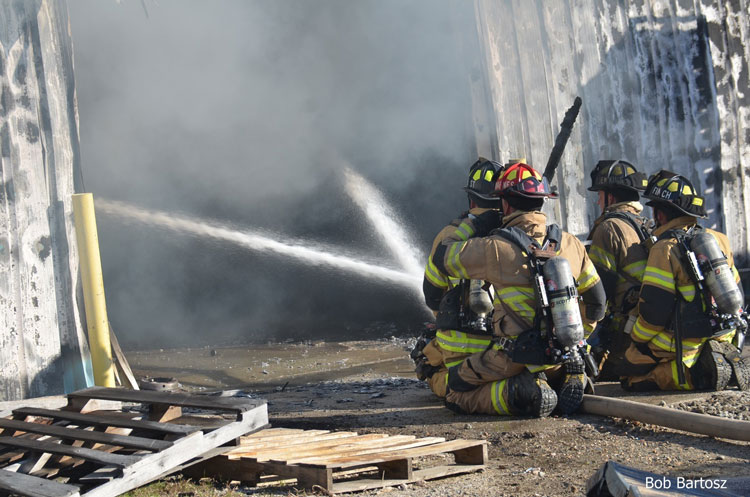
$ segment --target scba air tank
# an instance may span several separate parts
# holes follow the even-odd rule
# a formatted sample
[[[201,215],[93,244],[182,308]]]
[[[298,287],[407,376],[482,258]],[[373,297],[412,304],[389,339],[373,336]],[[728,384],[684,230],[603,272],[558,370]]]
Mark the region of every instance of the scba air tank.
[[[552,257],[543,265],[543,276],[553,322],[555,326],[555,335],[560,344],[564,346],[572,346],[584,339],[584,332],[575,282],[567,259],[560,257]]]
[[[471,280],[470,284],[469,301],[469,306],[473,312],[482,317],[484,316],[493,310],[493,303],[488,292],[483,289],[484,281],[482,280]]]
[[[713,236],[706,232],[701,232],[693,237],[690,243],[690,248],[694,252],[709,291],[714,299],[719,311],[724,314],[738,314],[743,304],[742,294],[736,282],[726,257]]]

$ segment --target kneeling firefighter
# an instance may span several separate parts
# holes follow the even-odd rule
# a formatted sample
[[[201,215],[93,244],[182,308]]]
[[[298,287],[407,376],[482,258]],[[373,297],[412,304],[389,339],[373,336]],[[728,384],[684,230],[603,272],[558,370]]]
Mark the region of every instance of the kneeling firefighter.
[[[649,253],[640,294],[637,319],[631,333],[633,343],[625,354],[629,373],[622,381],[623,388],[630,390],[684,390],[699,389],[720,390],[735,384],[742,390],[749,389],[750,373],[740,354],[748,322],[742,307],[744,299],[728,238],[722,233],[700,226],[696,220],[707,217],[703,198],[686,177],[663,170],[650,177],[644,197],[650,199],[657,227],[652,233],[658,238]]]
[[[491,291],[485,281],[451,278],[432,263],[432,255],[445,238],[455,232],[460,239],[466,239],[473,235],[473,228],[469,221],[479,215],[491,210],[499,211],[501,204],[499,197],[489,195],[494,191],[497,178],[504,167],[500,163],[480,157],[470,168],[468,184],[464,189],[468,195],[469,210],[440,231],[436,237],[424,272],[423,287],[426,305],[436,313],[436,327],[432,333],[424,333],[410,355],[416,364],[416,372],[419,379],[427,381],[432,391],[441,399],[445,396],[448,368],[457,364],[473,353],[484,350],[490,345],[491,335],[489,314],[493,310]]]
[[[591,242],[588,253],[604,285],[608,307],[606,317],[601,321],[588,341],[600,370],[597,380],[619,380],[625,353],[631,342],[630,332],[637,316],[637,303],[649,249],[651,244],[650,221],[640,215],[643,209],[639,201],[641,192],[645,191],[648,176],[636,170],[635,166],[623,160],[600,160],[591,173],[592,185],[588,190],[597,192],[601,216],[595,221],[588,238]]]
[[[570,413],[579,407],[583,395],[585,380],[583,357],[584,345],[584,323],[593,324],[604,316],[606,299],[601,281],[581,242],[555,225],[546,225],[546,215],[540,211],[546,198],[556,198],[540,173],[527,164],[517,163],[510,166],[502,173],[497,186],[504,213],[501,225],[497,213],[487,212],[471,220],[473,236],[466,240],[455,234],[438,247],[433,257],[436,267],[450,276],[468,279],[481,279],[490,282],[496,291],[492,321],[495,346],[474,354],[449,370],[446,406],[459,412],[484,414],[548,416],[557,406],[562,413]],[[556,373],[556,392],[548,384],[545,372]]]

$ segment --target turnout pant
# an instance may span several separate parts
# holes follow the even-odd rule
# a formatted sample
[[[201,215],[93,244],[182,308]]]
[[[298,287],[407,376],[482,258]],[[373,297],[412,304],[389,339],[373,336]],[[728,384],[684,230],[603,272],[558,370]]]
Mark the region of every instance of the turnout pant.
[[[428,379],[428,383],[432,391],[440,398],[445,398],[448,378],[448,369],[459,364],[474,353],[485,351],[491,344],[491,339],[487,336],[471,334],[450,330],[440,330],[435,338],[423,349],[423,353],[427,358],[430,365],[441,368]]]
[[[686,367],[684,368],[685,376],[688,386],[680,385],[678,381],[676,354],[657,350],[652,352],[655,357],[644,354],[637,349],[632,343],[625,353],[626,367],[630,367],[635,374],[624,377],[623,381],[625,388],[637,390],[693,390],[693,385],[690,375],[690,370]]]
[[[512,415],[518,412],[509,400],[509,392],[510,382],[524,373],[528,375],[526,365],[513,362],[505,352],[501,350],[490,349],[470,356],[459,365],[451,369],[448,383],[450,388],[446,397],[446,402],[467,413],[483,414]]]

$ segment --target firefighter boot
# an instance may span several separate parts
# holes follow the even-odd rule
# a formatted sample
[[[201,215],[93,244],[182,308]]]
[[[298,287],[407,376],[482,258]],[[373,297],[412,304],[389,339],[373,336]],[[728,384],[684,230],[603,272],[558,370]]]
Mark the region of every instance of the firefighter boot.
[[[746,360],[741,357],[741,353],[732,343],[726,342],[718,342],[722,349],[722,354],[732,369],[732,375],[728,385],[731,386],[737,386],[739,390],[744,391],[750,389],[750,366]]]
[[[545,374],[539,374],[535,375],[525,369],[523,372],[508,379],[506,384],[507,392],[508,406],[513,414],[526,415],[538,417],[546,417],[550,415],[554,409],[557,403],[557,396],[555,391],[548,385]]]
[[[582,362],[570,362],[565,365],[565,377],[557,392],[558,399],[557,408],[560,413],[566,415],[575,412],[581,405],[583,398],[586,381],[586,377],[584,371],[584,366]]]
[[[732,368],[726,360],[722,353],[724,349],[722,344],[714,340],[710,340],[705,343],[696,363],[690,369],[690,374],[692,379],[693,385],[696,390],[713,390],[717,391],[724,390],[727,386],[732,376]]]

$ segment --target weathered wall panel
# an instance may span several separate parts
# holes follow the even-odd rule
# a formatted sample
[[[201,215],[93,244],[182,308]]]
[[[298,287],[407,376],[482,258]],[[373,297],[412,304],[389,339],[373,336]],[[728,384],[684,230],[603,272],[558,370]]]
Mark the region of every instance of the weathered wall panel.
[[[477,31],[488,55],[488,85],[497,117],[496,130],[500,158],[525,156],[536,165],[543,168],[563,114],[576,95],[583,97],[584,106],[556,177],[562,196],[559,205],[549,209],[568,230],[583,235],[597,214],[593,196],[586,194],[589,172],[600,158],[626,158],[650,174],[664,167],[688,176],[708,198],[709,218],[706,224],[728,232],[741,265],[748,265],[748,224],[750,220],[750,92],[747,73],[750,59],[750,0],[632,0],[565,0],[526,2],[511,0],[476,0],[475,10],[480,14]]]
[[[67,11],[64,2],[41,0],[34,2],[0,1],[0,80],[2,95],[0,106],[0,124],[2,183],[0,194],[0,270],[4,274],[0,289],[0,400],[8,400],[59,393],[86,385],[82,357],[88,355],[80,344],[85,343],[75,291],[78,278],[78,265],[71,216],[70,196],[74,191],[74,167],[78,159],[78,136],[72,61],[72,46],[67,27]]]

